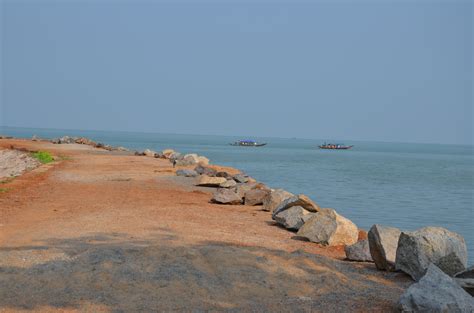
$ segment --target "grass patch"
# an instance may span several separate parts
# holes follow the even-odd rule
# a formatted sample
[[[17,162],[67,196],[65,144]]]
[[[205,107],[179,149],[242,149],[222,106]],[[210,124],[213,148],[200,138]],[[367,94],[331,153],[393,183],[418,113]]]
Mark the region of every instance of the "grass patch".
[[[4,193],[8,191],[10,189],[6,188],[0,188],[0,193]]]
[[[50,153],[45,151],[40,151],[32,153],[32,156],[37,159],[43,164],[46,164],[51,162],[55,160],[54,159]]]

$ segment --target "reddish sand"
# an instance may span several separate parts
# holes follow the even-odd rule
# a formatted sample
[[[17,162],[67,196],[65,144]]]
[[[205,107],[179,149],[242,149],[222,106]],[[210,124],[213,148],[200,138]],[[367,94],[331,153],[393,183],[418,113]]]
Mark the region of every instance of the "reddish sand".
[[[109,152],[83,145],[61,145],[23,140],[0,140],[0,148],[19,148],[50,151],[61,160],[52,164],[44,165],[0,186],[8,191],[0,193],[0,312],[21,311],[67,312],[152,311],[231,310],[248,311],[391,311],[401,293],[410,283],[405,275],[377,271],[371,263],[353,263],[345,261],[342,247],[329,248],[294,239],[295,234],[278,227],[272,222],[270,213],[261,211],[259,207],[215,205],[209,203],[212,188],[193,187],[194,178],[176,177],[169,161],[124,153]]]

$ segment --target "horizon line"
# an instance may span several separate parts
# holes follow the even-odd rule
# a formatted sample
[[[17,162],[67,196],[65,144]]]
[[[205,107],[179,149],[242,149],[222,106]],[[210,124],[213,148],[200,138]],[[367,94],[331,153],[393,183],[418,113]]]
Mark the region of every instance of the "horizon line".
[[[0,125],[0,129],[5,128],[33,129],[45,130],[62,131],[71,131],[94,132],[114,132],[118,133],[151,134],[174,135],[201,136],[233,137],[246,137],[261,138],[284,139],[316,140],[324,140],[321,138],[312,138],[294,137],[296,136],[288,137],[262,136],[236,135],[226,135],[206,134],[198,133],[200,134],[178,133],[169,132],[147,131],[141,131],[135,130],[135,131],[92,129],[61,128],[39,127],[11,126],[7,125]],[[330,140],[343,141],[364,142],[383,143],[413,144],[434,145],[438,144],[441,145],[464,146],[469,146],[474,147],[474,142],[468,143],[451,143],[437,142],[395,141],[391,141],[359,139],[325,139],[326,141]],[[69,134],[64,134],[65,136]]]

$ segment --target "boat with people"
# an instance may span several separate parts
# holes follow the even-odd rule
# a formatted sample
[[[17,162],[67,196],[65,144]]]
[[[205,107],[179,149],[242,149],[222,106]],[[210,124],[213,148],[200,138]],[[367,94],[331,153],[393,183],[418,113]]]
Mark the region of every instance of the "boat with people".
[[[230,143],[230,145],[235,146],[255,147],[265,146],[268,143],[261,143],[251,140],[240,140],[233,143]]]
[[[353,146],[354,145],[347,146],[343,144],[331,143],[325,143],[321,145],[319,145],[320,150],[321,149],[339,150],[347,150],[352,148]]]

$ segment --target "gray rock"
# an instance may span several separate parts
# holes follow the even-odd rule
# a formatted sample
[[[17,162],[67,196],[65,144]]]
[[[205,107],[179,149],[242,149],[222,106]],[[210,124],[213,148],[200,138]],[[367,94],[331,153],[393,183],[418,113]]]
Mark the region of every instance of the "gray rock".
[[[161,158],[168,158],[170,161],[172,163],[179,160],[183,160],[184,156],[181,153],[177,152],[173,152],[167,156],[166,156],[161,152],[160,154]]]
[[[242,198],[238,196],[235,192],[229,189],[224,188],[220,188],[214,193],[212,199],[211,197],[211,202],[215,203],[224,204],[236,205],[242,203]]]
[[[395,266],[396,252],[401,231],[397,228],[378,225],[377,224],[372,226],[368,233],[368,237],[370,252],[373,260],[376,266],[380,270],[395,271]]]
[[[433,264],[429,264],[426,273],[420,280],[409,287],[401,297],[397,305],[400,312],[467,312],[474,312],[474,299],[465,291],[450,277]]]
[[[250,205],[250,206],[263,204],[264,199],[266,198],[269,192],[268,190],[262,189],[257,189],[255,188],[245,192],[244,197],[245,201],[245,205]]]
[[[358,238],[358,228],[352,221],[340,215],[334,209],[319,209],[321,210],[308,220],[304,224],[298,231],[297,235],[319,244],[332,246],[337,245],[351,245],[357,242]]]
[[[359,241],[352,245],[346,246],[345,247],[345,251],[346,257],[348,260],[355,261],[370,262],[374,262],[373,261],[370,251],[368,239],[364,239],[364,240]]]
[[[277,189],[272,191],[268,194],[268,195],[264,200],[262,210],[272,212],[277,208],[279,204],[285,200],[294,196],[293,194],[289,192],[282,189]]]
[[[221,183],[219,187],[224,188],[231,188],[236,186],[238,184],[232,179],[228,180],[224,181],[226,182]]]
[[[217,172],[215,169],[201,165],[200,163],[199,165],[195,167],[195,171],[199,173],[201,175],[206,175],[212,177],[216,176]]]
[[[451,252],[451,253],[447,255],[442,257],[434,263],[437,267],[443,270],[447,275],[452,276],[453,276],[466,268],[466,265],[462,263],[461,259],[459,258],[455,252]]]
[[[237,174],[233,176],[233,178],[236,182],[241,183],[247,183],[249,181],[248,177],[242,174]]]
[[[467,269],[457,273],[455,276],[457,278],[470,278],[474,279],[474,266],[472,266],[468,268]]]
[[[396,269],[404,272],[408,274],[415,280],[419,280],[424,274],[429,265],[433,263],[441,267],[440,269],[450,274],[462,271],[467,267],[467,248],[463,237],[446,229],[439,227],[425,227],[413,232],[402,232],[399,239],[396,255]]]
[[[458,276],[456,275],[454,279],[458,284],[460,286],[467,292],[472,296],[474,296],[474,280],[472,266],[470,272],[471,273],[467,273],[471,275],[466,275],[466,277],[462,275]],[[466,272],[461,272],[461,274],[465,273]]]
[[[302,194],[299,194],[299,195],[288,198],[282,201],[276,208],[273,212],[272,217],[274,218],[279,213],[285,210],[294,206],[300,206],[311,212],[319,212],[320,210],[319,206],[315,203],[308,197]]]
[[[311,213],[300,206],[295,206],[281,212],[275,216],[275,221],[279,224],[288,229],[293,230],[298,230],[302,227],[305,222],[315,215],[315,213]]]
[[[196,177],[200,175],[195,171],[190,169],[181,169],[176,171],[176,175],[178,176],[191,177]]]

